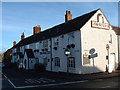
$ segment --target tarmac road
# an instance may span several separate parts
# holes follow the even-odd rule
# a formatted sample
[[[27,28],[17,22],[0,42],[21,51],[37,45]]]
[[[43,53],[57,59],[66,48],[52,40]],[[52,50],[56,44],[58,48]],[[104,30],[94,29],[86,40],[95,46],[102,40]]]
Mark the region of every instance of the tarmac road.
[[[48,87],[50,86],[44,88],[119,88],[120,90],[120,85],[119,87],[120,83],[119,85],[120,81],[120,77],[114,77],[112,78],[103,79],[91,80],[85,81],[78,83],[71,84],[61,85],[52,86]]]
[[[39,75],[36,73],[34,73],[30,74],[30,73],[17,70],[11,69],[3,69],[3,73],[2,76],[3,78],[1,79],[3,84],[2,85],[3,90],[5,88],[119,88],[120,77],[118,76],[112,77],[101,79],[85,80],[78,80],[74,79],[69,80],[65,78],[59,78],[59,76],[56,77],[50,73],[49,72],[49,76],[47,72],[46,74],[44,73],[42,74],[41,72]]]

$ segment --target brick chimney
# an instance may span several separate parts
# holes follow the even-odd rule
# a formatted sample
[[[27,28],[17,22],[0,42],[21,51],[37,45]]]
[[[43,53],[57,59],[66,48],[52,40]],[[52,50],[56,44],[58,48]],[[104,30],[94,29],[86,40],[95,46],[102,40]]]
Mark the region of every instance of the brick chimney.
[[[21,40],[25,38],[24,31],[21,36]]]
[[[70,11],[66,10],[65,21],[66,22],[70,20],[72,20],[72,15]]]
[[[16,41],[14,41],[13,44],[14,47],[16,45]]]
[[[38,26],[33,27],[33,34],[37,34],[37,33],[41,32],[41,28],[39,24]]]

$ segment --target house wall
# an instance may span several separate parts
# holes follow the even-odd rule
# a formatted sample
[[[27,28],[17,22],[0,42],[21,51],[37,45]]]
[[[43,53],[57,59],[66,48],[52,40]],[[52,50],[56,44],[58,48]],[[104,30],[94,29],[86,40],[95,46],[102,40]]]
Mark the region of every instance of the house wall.
[[[36,63],[35,59],[33,58],[29,58],[29,69],[32,70],[30,69],[35,69],[35,67],[34,67]]]
[[[111,68],[112,63],[113,63],[111,58],[114,58],[110,56],[113,55],[115,55],[115,67],[113,68],[117,68],[118,60],[118,50],[117,41],[117,37],[114,31],[110,29],[108,30],[97,28],[95,28],[91,27],[91,21],[97,21],[98,16],[97,18],[98,13],[102,13],[101,14],[103,18],[100,17],[99,21],[103,23],[102,20],[103,19],[104,19],[104,23],[109,23],[108,21],[100,10],[99,9],[92,18],[79,30],[55,37],[54,37],[50,40],[51,39],[47,39],[48,41],[48,45],[46,48],[44,45],[44,40],[37,42],[29,44],[29,48],[28,47],[27,45],[23,46],[21,46],[20,50],[24,55],[24,49],[30,49],[34,50],[33,51],[36,59],[37,58],[39,59],[39,63],[44,63],[46,59],[46,70],[50,71],[59,72],[65,72],[81,74],[91,73],[102,72],[106,71],[106,67],[109,68]],[[75,68],[71,68],[67,67],[67,60],[68,60],[67,56],[64,53],[65,50],[70,43],[69,40],[70,40],[69,35],[70,33],[74,33],[74,40],[75,48],[71,48],[69,49],[71,53],[68,57],[74,57],[75,59]],[[90,59],[87,58],[91,55],[89,52],[93,47],[95,50],[94,55],[98,55],[95,57]],[[60,59],[60,67],[56,66],[55,65],[55,57],[59,57]],[[87,64],[83,64],[83,63],[85,59],[88,59],[88,61],[90,62]],[[60,43],[56,46],[55,43],[56,38],[58,38],[58,43]],[[25,63],[25,59],[28,61],[26,54],[25,54],[23,63]],[[106,45],[108,44],[109,46],[109,53],[106,49]],[[33,64],[29,63],[31,69],[32,67],[33,69]],[[40,50],[38,51],[40,52],[34,52],[36,49]],[[47,49],[49,51],[42,51],[43,49]],[[13,56],[13,61],[15,61],[15,56]],[[37,48],[36,47],[36,43],[38,43],[38,48]],[[57,51],[53,48],[56,47],[57,47]],[[51,42],[52,44],[51,49],[50,48]],[[27,69],[28,69],[28,64],[26,65]],[[109,42],[111,38],[112,42]],[[108,67],[108,62],[109,60],[109,65]],[[14,50],[13,48],[13,52],[14,54]],[[106,56],[108,56],[108,60],[107,57]],[[30,60],[32,60],[31,58]],[[40,53],[41,52],[41,55]]]
[[[106,50],[106,46],[108,43],[110,47],[109,51],[109,63],[111,63],[110,61],[111,61],[110,57],[111,58],[110,54],[113,53],[115,54],[115,61],[116,65],[115,63],[116,66],[114,67],[117,67],[118,59],[117,60],[118,54],[117,49],[118,51],[117,44],[117,38],[115,33],[113,30],[112,31],[110,26],[110,30],[109,30],[94,28],[91,27],[91,20],[97,21],[97,14],[100,13],[101,13],[104,18],[104,22],[107,23],[108,23],[108,22],[100,10],[99,10],[81,29],[81,33],[82,47],[82,54],[83,56],[86,52],[87,55],[90,55],[89,51],[93,48],[95,49],[95,53],[99,54],[97,55],[99,56],[92,58],[94,59],[90,59],[90,63],[85,65],[83,65],[83,60],[84,60],[82,56],[82,72],[83,74],[87,73],[91,73],[100,72],[106,71],[106,64],[108,67],[108,60],[106,60],[106,56],[108,55],[108,51]],[[112,36],[112,43],[109,43],[110,37],[111,34]]]
[[[67,46],[68,44],[69,46],[68,38],[69,40],[68,35],[69,33],[66,34],[65,33],[62,39],[62,35],[61,35],[57,37],[52,38],[52,58],[53,56],[52,69],[53,67],[52,71],[59,72],[67,72],[67,57],[64,53],[65,49]],[[79,37],[80,33],[79,31],[75,31],[74,34],[74,38],[75,36],[74,40],[75,48],[71,48],[70,50],[71,54],[69,57],[75,57],[75,68],[68,68],[68,72],[71,73],[81,73],[81,68],[80,70],[81,66],[81,55],[80,44],[81,46],[80,41],[80,35]],[[59,57],[60,59],[60,67],[55,66],[55,57]],[[60,39],[57,41],[59,41],[59,45],[56,47],[58,47],[57,50],[54,49],[55,45],[54,44],[55,38],[56,38]]]
[[[14,55],[15,52],[16,54],[16,48],[13,48],[12,51],[12,58],[11,63],[13,63],[17,62],[17,55]]]

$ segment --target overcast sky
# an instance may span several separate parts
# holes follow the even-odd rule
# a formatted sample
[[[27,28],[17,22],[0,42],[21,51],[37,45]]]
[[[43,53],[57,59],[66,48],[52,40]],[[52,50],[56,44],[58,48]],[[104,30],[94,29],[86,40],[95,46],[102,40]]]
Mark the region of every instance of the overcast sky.
[[[33,27],[37,25],[40,25],[43,31],[44,30],[64,22],[64,18],[65,12],[66,10],[70,10],[73,16],[73,18],[80,16],[86,13],[90,12],[99,8],[101,8],[103,12],[106,16],[110,23],[115,26],[118,26],[118,3],[116,2],[78,2],[40,2],[3,2],[2,5],[2,51],[4,51],[12,47],[13,45],[13,41],[16,41],[17,43],[20,41],[22,32],[25,32],[25,36],[27,37],[33,34]],[[0,46],[1,48],[1,44]]]

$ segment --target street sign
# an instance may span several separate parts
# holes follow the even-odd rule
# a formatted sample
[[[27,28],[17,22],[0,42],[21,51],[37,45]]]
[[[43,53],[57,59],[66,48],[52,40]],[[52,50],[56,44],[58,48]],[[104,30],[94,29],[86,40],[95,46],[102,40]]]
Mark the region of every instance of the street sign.
[[[88,59],[89,57],[89,59],[93,58],[98,57],[98,54],[96,52],[95,54],[89,55]]]

